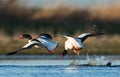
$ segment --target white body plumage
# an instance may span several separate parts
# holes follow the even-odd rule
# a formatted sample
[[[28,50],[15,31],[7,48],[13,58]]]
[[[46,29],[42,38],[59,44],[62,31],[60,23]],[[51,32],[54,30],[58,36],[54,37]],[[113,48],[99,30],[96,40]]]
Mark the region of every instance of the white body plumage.
[[[62,56],[63,54],[63,56],[67,54],[68,50],[73,50],[78,56],[80,52],[80,50],[84,48],[83,43],[83,42],[89,37],[105,34],[103,33],[84,33],[75,38],[65,35],[62,35],[66,38],[68,39],[65,41],[65,51],[64,49]]]

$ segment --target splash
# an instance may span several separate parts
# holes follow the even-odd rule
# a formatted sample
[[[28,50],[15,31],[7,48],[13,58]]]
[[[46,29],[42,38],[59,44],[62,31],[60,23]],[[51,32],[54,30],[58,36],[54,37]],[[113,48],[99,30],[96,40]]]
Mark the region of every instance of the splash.
[[[106,57],[104,56],[95,56],[90,58],[87,54],[87,57],[88,65],[93,66],[97,66],[106,65],[110,64],[110,66],[112,62]]]

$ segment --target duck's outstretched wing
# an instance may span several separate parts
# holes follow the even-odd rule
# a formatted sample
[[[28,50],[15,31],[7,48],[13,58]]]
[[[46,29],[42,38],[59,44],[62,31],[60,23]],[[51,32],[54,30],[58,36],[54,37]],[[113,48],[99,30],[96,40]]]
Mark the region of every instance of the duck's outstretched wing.
[[[31,41],[33,42],[30,42],[24,46],[22,48],[12,52],[5,54],[8,55],[13,55],[20,51],[24,50],[25,49],[31,48],[35,45],[40,45],[42,44],[36,41]]]
[[[48,39],[41,37],[36,40],[39,40],[44,47],[48,49],[46,50],[53,52],[58,46],[58,42],[53,41],[50,39]]]
[[[81,42],[85,41],[88,37],[91,37],[101,35],[106,34],[104,33],[84,33],[80,35],[76,38],[81,39]]]
[[[24,48],[20,48],[22,49],[19,49],[15,51],[7,53],[6,55],[13,55],[22,50],[24,50]]]
[[[50,34],[44,33],[43,34],[39,34],[41,35],[36,39],[38,40],[42,43],[40,44],[43,44],[44,47],[48,49],[47,50],[50,52],[53,52],[58,46],[58,42],[52,41],[52,36]]]

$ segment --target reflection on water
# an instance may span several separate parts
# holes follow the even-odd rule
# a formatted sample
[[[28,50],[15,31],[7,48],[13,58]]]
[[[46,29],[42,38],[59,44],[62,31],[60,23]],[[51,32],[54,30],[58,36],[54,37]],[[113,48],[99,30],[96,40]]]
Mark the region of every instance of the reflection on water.
[[[75,73],[80,71],[76,69],[78,69],[78,68],[74,66],[75,67],[67,67],[65,68],[65,72],[70,73]]]
[[[64,57],[57,55],[17,55],[9,56],[1,55],[0,58],[0,65],[26,65],[24,66],[33,65],[37,65],[35,66],[44,65],[71,65],[69,66],[82,65],[86,64],[93,65],[105,65],[109,62],[112,62],[112,65],[120,65],[120,57],[119,55],[115,56],[116,55],[106,56],[101,55],[103,56],[88,56],[84,55],[78,56],[69,55]]]

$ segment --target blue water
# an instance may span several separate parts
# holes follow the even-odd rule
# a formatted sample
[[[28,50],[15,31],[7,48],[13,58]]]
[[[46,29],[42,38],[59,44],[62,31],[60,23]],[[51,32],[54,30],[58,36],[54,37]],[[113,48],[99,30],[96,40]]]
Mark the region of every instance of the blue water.
[[[77,66],[71,67],[64,65],[48,65],[42,66],[44,65],[36,66],[25,66],[21,65],[23,66],[19,65],[0,65],[0,77],[120,77],[120,66]]]
[[[104,56],[108,58],[102,61],[101,62],[101,58],[98,58],[101,56],[97,56],[96,60],[101,64],[103,65],[95,66],[83,66],[84,64],[88,64],[89,62],[90,61],[85,57],[87,56],[65,56],[64,58],[60,56],[57,55],[53,56],[49,55],[51,56],[39,55],[36,56],[32,55],[16,55],[10,56],[0,55],[0,77],[120,77],[120,56],[118,55]],[[108,61],[110,61],[112,64],[112,66],[105,66]],[[75,62],[76,60],[75,65],[70,65],[75,59]],[[90,60],[94,60],[91,55],[90,57]]]

